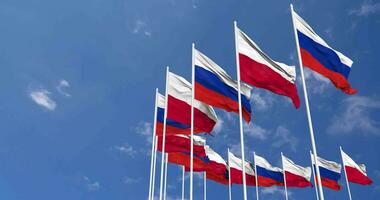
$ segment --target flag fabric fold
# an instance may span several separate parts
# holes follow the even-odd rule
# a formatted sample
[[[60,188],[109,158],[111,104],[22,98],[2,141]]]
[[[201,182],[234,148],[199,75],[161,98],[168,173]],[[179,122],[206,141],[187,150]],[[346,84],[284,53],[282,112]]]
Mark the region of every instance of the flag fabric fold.
[[[181,134],[190,134],[191,116],[191,109],[192,89],[191,85],[188,81],[181,77],[173,73],[169,72],[168,79],[168,109],[167,118],[174,121],[188,126],[185,132],[181,132]],[[210,133],[215,125],[217,121],[217,117],[213,108],[212,107],[194,99],[194,133],[201,133],[203,132]],[[179,134],[177,131],[175,134]]]
[[[238,95],[238,91],[237,82],[230,77],[224,70],[213,61],[205,55],[199,51],[195,49],[194,51],[195,67],[195,99],[215,107],[226,110],[228,112],[232,112],[239,113]],[[250,103],[251,89],[247,84],[242,84],[241,89],[242,111],[245,121],[249,122],[251,119],[251,108]]]
[[[287,187],[302,187],[300,188],[307,187],[311,187],[312,185],[310,181],[311,177],[311,168],[309,167],[304,167],[297,165],[291,160],[288,158],[284,156],[282,156],[283,168],[284,174],[285,172],[286,183]]]
[[[341,177],[341,165],[338,163],[331,161],[329,161],[319,157],[317,157],[317,161],[318,163],[322,186],[329,188],[333,190],[340,190],[341,188],[340,183],[339,185],[339,180]],[[311,154],[311,158],[313,165],[314,169],[316,168],[314,160],[313,154]]]
[[[368,176],[366,172],[366,168],[364,164],[358,164],[344,152],[341,149],[342,158],[344,167],[345,167],[347,178],[349,182],[358,184],[363,185],[369,185],[373,183],[373,182]]]
[[[237,28],[237,49],[239,58],[240,68],[241,80],[251,85],[256,87],[265,89],[277,94],[289,97],[292,101],[295,107],[299,108],[300,104],[300,100],[297,92],[297,88],[295,83],[296,77],[296,72],[294,66],[289,66],[285,64],[278,62],[274,61],[261,50],[244,32]]]
[[[340,52],[330,47],[312,28],[312,27],[295,12],[293,10],[293,19],[297,34],[302,62],[304,66],[309,68],[327,78],[339,89],[348,94],[353,94],[357,93],[357,90],[352,88],[348,80],[349,73],[350,73],[353,62],[352,60],[344,55]]]
[[[228,177],[227,164],[226,162],[221,156],[208,146],[206,146],[206,154],[209,160],[207,169],[206,174],[207,179],[209,179],[222,184],[227,185],[228,183]]]
[[[165,140],[166,144],[165,145],[165,152],[168,153],[181,153],[179,152],[185,153],[189,153],[190,151],[191,145],[191,141],[190,136],[186,135],[168,135]],[[193,146],[194,154],[195,154],[201,157],[206,157],[205,144],[205,139],[199,136],[194,135],[193,138]],[[162,152],[162,141],[163,137],[159,135],[158,140],[157,150]]]
[[[230,170],[231,177],[228,177],[231,179],[231,183],[234,184],[243,184],[243,174],[242,169],[243,171],[242,161],[241,159],[236,157],[235,155],[230,152],[229,153],[229,163],[228,163]],[[256,186],[255,175],[254,167],[253,166],[250,162],[246,161],[244,161],[245,168],[246,184],[250,186]]]
[[[254,156],[254,161],[256,165],[256,167],[258,186],[268,187],[276,185],[277,186],[283,186],[284,184],[283,174],[281,169],[277,167],[273,167],[265,158],[255,155]]]
[[[191,158],[190,153],[180,152],[176,152],[178,153],[168,153],[168,162],[171,163],[184,166],[185,167],[185,171],[190,171],[190,160]],[[193,160],[193,171],[196,172],[202,172],[207,170],[208,166],[209,159],[207,157],[203,156],[199,156],[195,154],[194,153]]]

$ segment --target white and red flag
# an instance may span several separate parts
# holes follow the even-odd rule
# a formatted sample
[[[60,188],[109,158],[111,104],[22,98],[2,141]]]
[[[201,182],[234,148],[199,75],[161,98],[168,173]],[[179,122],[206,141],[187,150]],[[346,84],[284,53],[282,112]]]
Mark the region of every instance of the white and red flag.
[[[311,168],[309,167],[303,167],[296,164],[291,160],[288,158],[284,156],[282,156],[283,168],[283,170],[285,174],[286,182],[286,186],[289,187],[311,187],[312,185],[310,181],[311,177]]]
[[[243,184],[243,178],[242,174],[243,169],[242,164],[242,160],[230,152],[227,153],[229,153],[228,158],[228,162],[230,170],[230,173],[231,177],[228,177],[231,179],[231,183],[234,184]],[[256,185],[255,176],[255,171],[253,166],[250,162],[246,161],[244,161],[246,177],[246,184],[251,186],[255,186]]]
[[[285,96],[289,97],[292,101],[295,107],[299,109],[300,102],[295,82],[296,78],[296,74],[295,67],[284,64],[273,60],[260,49],[244,32],[237,28],[236,34],[238,57],[239,57],[241,80],[253,86],[260,88],[266,89],[274,93]]]
[[[341,152],[344,168],[345,166],[346,174],[348,181],[354,183],[362,185],[369,185],[373,183],[373,181],[368,177],[366,172],[366,168],[364,164],[358,164],[351,158],[342,150],[341,151]]]

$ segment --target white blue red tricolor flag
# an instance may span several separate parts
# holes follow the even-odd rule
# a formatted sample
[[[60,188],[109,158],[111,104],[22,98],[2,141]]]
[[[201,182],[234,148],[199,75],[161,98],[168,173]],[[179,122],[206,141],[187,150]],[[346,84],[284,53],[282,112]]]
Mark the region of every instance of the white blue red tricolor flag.
[[[203,54],[199,51],[195,49],[194,51],[195,73],[195,99],[196,99],[210,105],[218,108],[223,109],[229,112],[239,113],[238,98],[238,91],[237,82],[230,77],[224,70],[209,58]],[[241,89],[242,111],[244,119],[248,122],[250,121],[251,117],[250,94],[251,88],[245,84],[241,84]]]
[[[348,79],[353,61],[338,51],[332,48],[311,28],[297,13],[293,12],[293,20],[296,30],[299,43],[300,52],[302,60],[303,65],[309,68],[327,78],[331,80],[331,81],[335,86],[337,88],[348,94],[355,94],[358,90],[353,89],[348,81]]]
[[[281,169],[277,167],[273,167],[265,158],[255,155],[254,156],[254,161],[256,166],[256,170],[257,180],[258,181],[257,185],[259,186],[268,187],[276,185],[279,186],[283,186],[284,184],[283,174]]]
[[[341,177],[341,164],[331,161],[326,160],[322,158],[318,157],[317,160],[318,163],[322,186],[335,190],[339,190],[342,188],[341,187],[338,182]],[[313,165],[313,166],[315,170],[315,164],[313,154],[311,154],[311,158]]]

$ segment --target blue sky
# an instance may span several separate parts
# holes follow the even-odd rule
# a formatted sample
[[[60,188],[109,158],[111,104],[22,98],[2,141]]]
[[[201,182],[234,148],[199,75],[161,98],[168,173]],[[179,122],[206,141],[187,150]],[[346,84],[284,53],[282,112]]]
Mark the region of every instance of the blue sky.
[[[153,119],[154,91],[156,87],[164,91],[165,66],[170,65],[172,71],[190,79],[191,43],[195,42],[198,49],[210,57],[234,77],[236,76],[234,51],[233,20],[237,20],[240,28],[244,31],[275,60],[296,65],[296,52],[289,9],[289,1],[224,0],[220,1],[190,0],[183,1],[171,0],[154,1],[150,0],[131,1],[127,0],[72,0],[60,1],[38,0],[1,0],[0,5],[0,69],[0,199],[14,200],[35,199],[114,199],[145,199],[147,195],[149,178],[151,124]],[[307,71],[307,82],[319,156],[331,160],[340,161],[339,144],[356,160],[366,164],[369,176],[374,180],[374,185],[367,187],[351,185],[353,199],[376,199],[380,194],[380,160],[378,155],[380,138],[380,82],[378,76],[380,72],[378,56],[380,52],[380,2],[375,0],[335,1],[292,1],[298,13],[332,46],[344,53],[354,61],[350,77],[353,87],[359,90],[358,95],[348,96],[337,90],[328,81]],[[299,94],[302,100],[300,109],[296,111],[287,99],[259,89],[252,90],[253,123],[245,126],[246,154],[251,160],[253,151],[279,166],[281,151],[300,165],[309,165],[310,142],[301,86],[298,79]],[[212,137],[207,137],[207,143],[223,156],[227,155],[227,146],[239,155],[238,117],[234,114],[230,114],[217,110],[219,124]],[[180,171],[178,166],[169,165],[168,194],[172,200],[180,197]],[[208,199],[227,199],[228,192],[227,187],[208,181]],[[291,199],[314,199],[314,189],[290,189]],[[281,188],[260,189],[261,199],[282,199]],[[345,199],[348,195],[342,178],[343,191],[336,192],[325,189],[326,199]],[[197,175],[195,181],[195,198],[200,200],[202,193],[201,176]],[[233,199],[241,199],[242,190],[241,186],[233,186]],[[248,196],[254,199],[254,188],[249,188]]]

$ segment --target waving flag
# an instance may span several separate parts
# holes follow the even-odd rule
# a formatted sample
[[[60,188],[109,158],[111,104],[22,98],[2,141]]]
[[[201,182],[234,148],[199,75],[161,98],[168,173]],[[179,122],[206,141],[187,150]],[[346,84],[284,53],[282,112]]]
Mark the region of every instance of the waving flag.
[[[373,181],[368,177],[366,172],[366,168],[364,164],[359,165],[353,160],[347,154],[341,150],[341,152],[344,168],[345,166],[346,174],[347,178],[349,182],[356,183],[362,185],[369,185],[373,183]]]
[[[190,171],[190,153],[179,152],[177,153],[169,153],[168,156],[168,162],[175,164],[184,166],[186,171]],[[193,171],[195,172],[199,172],[206,171],[208,167],[209,158],[203,156],[199,156],[195,154],[193,158]]]
[[[296,72],[294,66],[289,66],[285,64],[274,61],[261,50],[244,32],[237,28],[237,44],[240,64],[240,68],[241,80],[247,83],[256,87],[266,89],[272,92],[277,94],[286,96],[292,99],[293,103],[296,108],[299,108],[300,102],[295,82],[296,78]]]
[[[206,174],[207,179],[209,179],[222,184],[227,185],[228,183],[228,174],[226,161],[218,154],[212,149],[208,146],[205,147],[206,150],[206,154],[209,160],[207,169]]]
[[[198,100],[215,107],[223,109],[229,112],[239,113],[238,99],[238,95],[237,82],[232,79],[224,70],[209,58],[203,54],[199,51],[195,49],[194,51],[195,67],[195,98]],[[242,111],[244,119],[249,122],[251,118],[251,108],[249,100],[251,94],[250,92],[251,88],[243,83],[241,88],[242,94],[241,93],[242,106]]]
[[[335,162],[326,160],[322,158],[318,157],[318,163],[321,179],[322,186],[335,190],[339,190],[342,188],[341,187],[338,182],[341,176],[341,165]],[[315,166],[313,154],[311,154],[311,158],[313,165],[314,169],[315,167]]]
[[[311,168],[309,167],[302,167],[296,164],[288,158],[284,156],[282,156],[283,168],[284,174],[285,172],[286,183],[287,187],[305,187],[312,186],[311,181],[310,183],[311,175]]]
[[[303,65],[309,68],[327,78],[339,89],[348,94],[355,94],[358,90],[353,89],[348,81],[348,77],[350,72],[353,61],[338,51],[330,47],[307,23],[297,13],[293,12],[293,16],[294,24],[296,28],[300,51]]]
[[[192,93],[191,84],[183,78],[173,73],[169,72],[168,79],[168,109],[167,118],[174,121],[179,123],[188,125],[189,127],[186,132],[180,134],[190,134],[191,116],[191,101]],[[194,133],[199,133],[203,132],[210,133],[213,129],[216,123],[217,119],[215,112],[212,107],[196,100],[194,100]]]
[[[228,157],[230,170],[231,177],[230,177],[232,185],[233,184],[243,184],[242,165],[242,160],[233,155],[230,151]],[[251,186],[255,186],[256,185],[255,178],[255,172],[253,167],[252,164],[247,161],[244,161],[245,165],[246,179],[246,184]]]
[[[254,156],[254,161],[256,165],[258,183],[258,187],[259,186],[269,187],[275,185],[279,186],[283,186],[284,184],[283,174],[281,169],[277,167],[273,167],[265,158],[255,155]]]
[[[167,135],[166,138],[165,142],[166,142],[165,148],[165,152],[168,153],[178,153],[180,152],[185,153],[189,153],[190,151],[191,145],[191,141],[190,136],[186,135]],[[194,135],[193,138],[194,143],[193,141],[194,154],[195,154],[201,157],[206,157],[205,144],[205,139],[199,136]],[[158,141],[157,145],[158,151],[162,151],[162,136],[160,136],[159,138],[158,136]]]
[[[158,94],[157,105],[157,116],[156,133],[158,136],[162,136],[163,134],[164,113],[166,104],[164,95]],[[190,125],[180,123],[170,119],[167,119],[166,122],[167,126],[166,127],[166,136],[176,134],[186,133],[186,134],[190,132]]]

